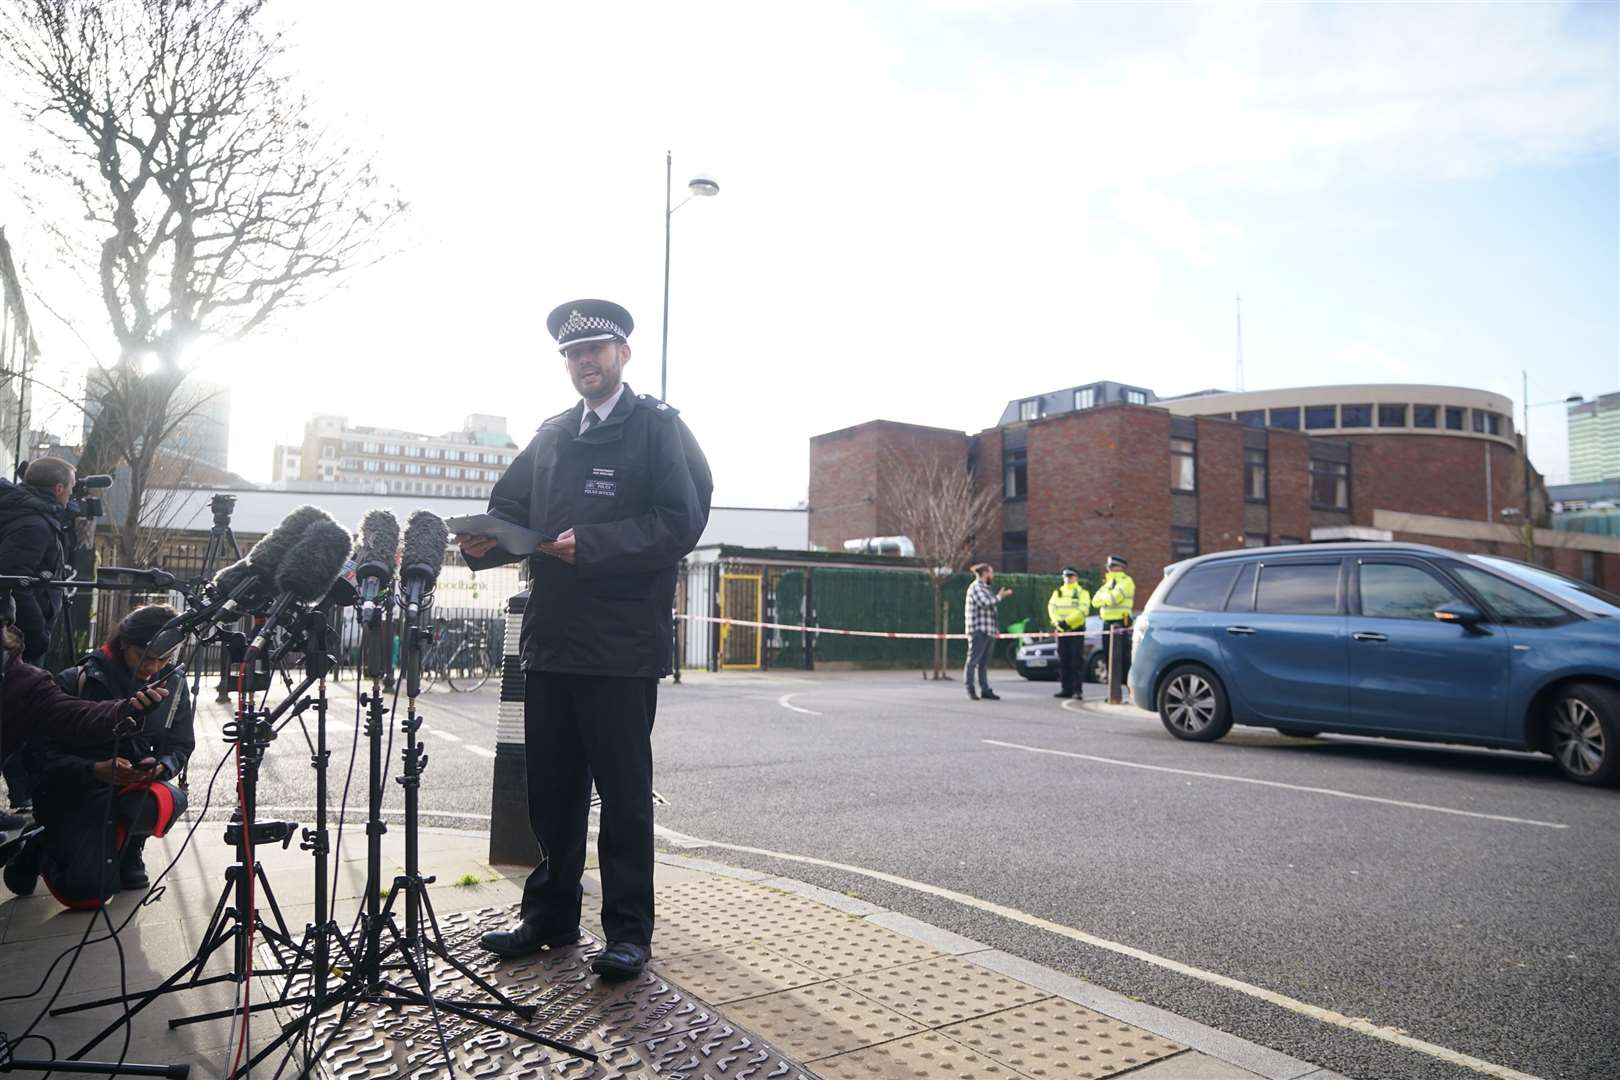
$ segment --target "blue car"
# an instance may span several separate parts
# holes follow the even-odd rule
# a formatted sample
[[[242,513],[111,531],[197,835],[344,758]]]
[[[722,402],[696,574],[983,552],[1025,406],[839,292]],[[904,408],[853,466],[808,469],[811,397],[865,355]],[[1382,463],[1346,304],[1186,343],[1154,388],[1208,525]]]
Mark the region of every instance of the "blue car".
[[[1567,778],[1588,785],[1620,785],[1620,596],[1536,566],[1503,557],[1459,553],[1416,544],[1346,543],[1251,549],[1200,556],[1171,566],[1135,623],[1129,685],[1136,704],[1157,714],[1176,738],[1195,741],[1219,740],[1235,723],[1273,727],[1285,734],[1307,736],[1327,732],[1449,742],[1549,753]]]

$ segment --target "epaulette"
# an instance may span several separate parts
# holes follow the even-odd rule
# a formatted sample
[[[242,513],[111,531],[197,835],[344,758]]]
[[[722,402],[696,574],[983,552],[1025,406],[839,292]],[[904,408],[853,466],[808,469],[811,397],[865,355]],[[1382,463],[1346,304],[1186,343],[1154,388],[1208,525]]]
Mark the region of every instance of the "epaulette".
[[[639,394],[638,399],[641,404],[648,406],[655,415],[665,418],[672,418],[678,415],[679,410],[672,406],[648,394]]]

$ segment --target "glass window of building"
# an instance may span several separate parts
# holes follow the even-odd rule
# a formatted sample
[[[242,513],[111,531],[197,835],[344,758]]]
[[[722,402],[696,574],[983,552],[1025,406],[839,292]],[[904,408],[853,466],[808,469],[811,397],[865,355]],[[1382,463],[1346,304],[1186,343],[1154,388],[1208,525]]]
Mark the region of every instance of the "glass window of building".
[[[379,463],[375,460],[366,460],[364,463],[364,471],[369,472],[375,472],[379,471]]]
[[[1245,499],[1254,502],[1266,502],[1268,495],[1268,451],[1262,448],[1244,448],[1244,481]]]
[[[424,466],[424,474],[430,476],[439,476],[443,474],[443,467],[434,465]]]
[[[1027,451],[1023,449],[1014,449],[1007,452],[1004,468],[1004,500],[1024,499],[1027,494]]]
[[[1305,408],[1305,429],[1310,430],[1332,428],[1337,426],[1336,413],[1338,407],[1329,405],[1327,406],[1309,406]]]
[[[391,461],[382,463],[383,472],[388,473],[399,473],[401,469],[400,463]]]
[[[1096,387],[1085,387],[1074,391],[1074,409],[1079,410],[1088,409],[1094,407],[1096,403]]]
[[[1039,418],[1040,412],[1040,404],[1039,399],[1030,399],[1020,402],[1019,408],[1019,420],[1024,421],[1031,421]]]
[[[1372,406],[1368,404],[1358,404],[1340,406],[1340,426],[1346,428],[1372,426]]]
[[[1244,548],[1258,548],[1268,546],[1268,538],[1266,534],[1260,533],[1246,533],[1244,536]]]
[[[409,463],[404,466],[404,471],[406,475],[421,475],[422,466],[416,463]]]
[[[379,444],[376,442],[372,442],[368,441],[363,444],[363,448],[364,452],[374,454],[379,452]]]
[[[1026,572],[1028,567],[1028,534],[1024,531],[1002,532],[1002,565],[1000,569],[1010,572]]]
[[[460,478],[462,474],[462,471],[460,467],[450,466],[446,468],[446,475],[453,479]]]
[[[1144,405],[1148,402],[1146,392],[1141,390],[1127,389],[1124,393],[1124,400],[1128,403],[1135,405]]]
[[[1192,440],[1171,438],[1170,446],[1171,489],[1175,491],[1188,492],[1196,491],[1196,464],[1195,457],[1196,443]]]
[[[1198,555],[1198,537],[1196,528],[1184,527],[1171,527],[1171,558],[1178,561]]]
[[[426,447],[423,451],[424,458],[435,460],[440,459],[442,455],[442,451],[438,448],[432,447]]]
[[[1406,408],[1404,404],[1397,405],[1381,404],[1378,408],[1378,423],[1380,427],[1406,427]]]
[[[1486,425],[1485,414],[1483,410],[1476,409],[1472,411],[1471,419],[1472,429],[1475,433],[1485,433],[1486,429]]]
[[[458,461],[462,459],[459,451],[454,449],[445,449],[444,454],[445,460],[450,461]]]
[[[1270,409],[1269,414],[1269,426],[1290,430],[1300,430],[1300,411],[1299,407]]]
[[[1445,407],[1445,425],[1447,430],[1464,431],[1464,409],[1460,407]]]
[[[383,449],[383,453],[387,455],[398,456],[401,451],[401,447],[397,444],[384,444]]]
[[[1436,406],[1430,405],[1413,405],[1412,410],[1412,427],[1417,428],[1427,428],[1432,429],[1438,427],[1438,410]]]
[[[1235,413],[1237,422],[1245,426],[1259,428],[1266,426],[1266,415],[1264,410],[1246,410]]]
[[[422,449],[420,446],[410,445],[405,447],[405,455],[409,457],[414,457],[419,458],[422,454]]]
[[[1311,498],[1313,508],[1331,510],[1347,510],[1349,506],[1349,482],[1348,467],[1347,463],[1323,461],[1314,459],[1310,462]]]
[[[1500,435],[1502,432],[1502,418],[1499,414],[1493,413],[1486,413],[1486,429],[1489,434],[1494,435]]]
[[[324,459],[333,459],[336,455],[336,448],[329,444],[321,446],[321,457]]]

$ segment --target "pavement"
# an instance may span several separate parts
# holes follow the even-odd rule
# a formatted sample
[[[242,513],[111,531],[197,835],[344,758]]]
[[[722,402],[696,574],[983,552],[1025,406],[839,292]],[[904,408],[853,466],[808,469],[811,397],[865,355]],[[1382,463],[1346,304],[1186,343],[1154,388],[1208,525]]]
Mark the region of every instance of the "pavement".
[[[630,1036],[607,1020],[581,1022],[581,1002],[616,992],[571,967],[574,980],[591,982],[583,998],[558,998],[562,978],[536,980],[525,961],[500,962],[476,949],[473,936],[510,919],[529,867],[489,865],[486,833],[425,828],[421,834],[422,865],[436,877],[428,896],[456,951],[516,1000],[541,1003],[531,1029],[559,1037],[571,1033],[605,1059],[589,1071],[561,1051],[536,1057],[523,1040],[468,1024],[451,1031],[452,1052],[462,1075],[671,1076],[746,1077],[763,1060],[803,1078],[1139,1078],[1143,1080],[1335,1080],[1338,1076],[876,905],[795,880],[670,853],[659,854],[656,878],[659,924],[647,989],[660,996],[680,994],[698,1005],[699,1027],[648,1024]],[[152,873],[173,861],[158,899],[142,906],[125,893],[108,906],[124,962],[96,916],[64,910],[45,894],[0,903],[0,948],[9,987],[63,986],[55,1005],[71,1005],[154,985],[191,958],[205,934],[232,850],[208,828],[190,840],[180,831],[148,845]],[[89,1055],[91,1060],[191,1066],[194,1078],[227,1073],[233,1028],[225,1018],[171,1030],[167,1022],[191,1013],[232,1008],[236,986],[227,982],[167,995],[130,1020],[127,1046],[116,1005],[43,1020],[34,1029],[65,1055],[110,1026],[113,1034]],[[320,1058],[321,1075],[336,1077],[446,1076],[424,1009],[349,1019]],[[277,908],[296,937],[313,914],[312,858],[296,848],[268,847],[258,852],[278,899]],[[364,843],[356,836],[337,849],[335,878],[340,922],[357,908],[365,888]],[[15,1036],[30,1028],[45,1004],[41,995],[0,1005],[0,1029]],[[265,1047],[302,1012],[291,1006],[257,1018],[249,1033],[250,1052]],[[402,869],[403,830],[393,829],[384,847],[384,878]],[[66,978],[50,963],[84,939],[87,926],[93,935]],[[281,978],[254,978],[255,1001],[270,1001],[283,989]],[[601,930],[594,914],[587,916],[581,960],[597,948]],[[205,976],[229,970],[229,948],[202,969]],[[286,1055],[278,1051],[254,1071],[271,1076]],[[46,1044],[35,1041],[17,1052],[42,1056]],[[586,875],[589,895],[599,894],[594,869]],[[259,964],[272,964],[270,950],[259,947]]]
[[[1615,795],[1562,782],[1547,758],[1360,739],[1297,739],[1243,727],[1215,745],[1178,743],[1145,711],[1053,700],[1050,686],[995,673],[1002,703],[968,703],[957,684],[923,682],[916,672],[820,673],[688,674],[683,686],[663,686],[655,738],[660,832],[658,974],[697,1003],[690,1012],[749,1035],[808,1076],[1082,1076],[1049,1046],[1017,1060],[970,1026],[1015,1021],[1009,1040],[1080,1028],[1016,1011],[1087,1008],[1144,1046],[1185,1047],[1114,1073],[1161,1076],[1596,1077],[1620,1076],[1620,1039],[1601,1017],[1620,996],[1620,839],[1613,828]],[[434,905],[460,918],[457,935],[504,919],[525,869],[486,866],[495,693],[469,695],[436,691],[419,701],[432,760],[424,788],[424,866],[439,876]],[[211,878],[138,911],[132,928],[161,949],[149,973],[183,959],[213,902],[226,850],[213,830],[198,831]],[[267,815],[309,820],[308,758],[296,725],[272,748],[260,796]],[[47,924],[77,938],[83,916],[20,917],[38,899],[0,903],[0,957],[12,985],[13,957]],[[827,919],[884,942],[857,941],[858,971],[800,948],[815,933],[788,918]],[[333,689],[334,802],[347,770],[353,698]],[[202,717],[191,804],[200,813],[210,764],[222,756],[216,715]],[[78,979],[116,980],[116,963],[105,951],[78,966],[63,996],[93,994]],[[212,1071],[230,1032],[199,1025],[186,1043]],[[393,1060],[382,1043],[353,1045],[335,1075],[361,1075],[357,1062]],[[0,1001],[0,1030],[19,1034],[33,1015]],[[354,843],[358,790],[350,799],[343,851]],[[136,1026],[138,1039],[170,1039],[162,1024]],[[282,900],[296,908],[312,898],[306,883]],[[585,986],[562,960],[551,978]],[[308,866],[308,854],[276,850],[271,856]],[[397,840],[398,788],[387,800]],[[936,1071],[908,1071],[909,1052]],[[968,969],[993,975],[978,992]],[[223,782],[207,817],[223,813]],[[792,1015],[826,1021],[801,1031]],[[421,1055],[421,1032],[401,1037]]]

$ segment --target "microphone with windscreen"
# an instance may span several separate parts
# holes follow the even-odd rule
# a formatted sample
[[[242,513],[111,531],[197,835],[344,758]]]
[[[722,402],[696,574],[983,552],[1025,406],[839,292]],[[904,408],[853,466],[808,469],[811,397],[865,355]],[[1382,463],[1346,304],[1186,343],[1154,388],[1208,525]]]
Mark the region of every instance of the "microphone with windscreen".
[[[399,522],[390,510],[372,509],[363,516],[354,557],[360,607],[360,620],[366,624],[374,624],[377,616],[379,598],[386,598],[392,590],[400,542]]]
[[[413,620],[419,614],[424,597],[430,595],[442,569],[449,538],[449,531],[443,520],[429,511],[417,510],[408,519],[401,550],[400,589],[402,603],[406,610],[408,620]]]
[[[259,628],[244,657],[243,666],[249,666],[254,657],[262,653],[272,631],[294,605],[316,605],[325,597],[342,570],[350,549],[349,533],[322,511],[320,518],[308,527],[301,538],[288,550],[275,575],[274,586],[278,593],[263,624]]]

